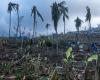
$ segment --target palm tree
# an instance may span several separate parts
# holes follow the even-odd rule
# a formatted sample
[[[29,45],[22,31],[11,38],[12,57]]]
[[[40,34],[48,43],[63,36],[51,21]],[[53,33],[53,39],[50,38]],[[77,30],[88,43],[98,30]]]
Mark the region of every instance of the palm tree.
[[[75,23],[77,24],[75,24],[77,32],[79,33],[80,30],[79,29],[81,26],[83,21],[78,17],[75,19]],[[78,40],[78,36],[77,34],[77,38]]]
[[[47,31],[47,37],[48,35],[48,31],[50,24],[47,23],[45,27],[46,27]]]
[[[61,17],[61,15],[65,12],[61,9],[64,9],[61,7],[65,7],[63,6],[65,2],[66,1],[63,1],[59,3],[54,2],[56,3],[53,3],[52,7],[51,5],[52,15],[52,19],[54,24],[54,28],[57,35],[58,32],[57,31],[58,23]],[[63,12],[62,13],[62,11],[63,11]]]
[[[32,7],[31,16],[33,16],[33,21],[34,19],[33,24],[33,39],[35,36],[35,32],[37,25],[37,15],[42,21],[43,22],[44,21],[42,16],[38,10],[37,10],[36,6],[34,6]]]
[[[62,14],[64,25],[64,35],[65,33],[65,26],[66,24],[65,25],[66,19],[69,19],[68,12],[68,7],[66,7],[64,6],[65,2],[64,0],[63,2],[62,2],[58,4]]]
[[[91,30],[91,12],[89,7],[87,6],[86,8],[87,12],[86,17],[86,21],[90,22],[89,23],[89,27]]]
[[[66,13],[66,12],[64,12],[63,16],[64,28],[64,35],[65,33],[65,26],[66,24],[65,25],[66,19],[67,18],[68,19],[69,18],[67,14]],[[66,8],[65,8],[65,11],[68,9]],[[67,13],[68,13],[69,12],[67,12]]]
[[[57,2],[53,3],[53,5],[51,7],[52,14],[52,18],[54,26],[54,28],[57,36],[58,32],[57,30],[58,26],[58,23],[60,19],[62,14],[61,10],[61,6],[63,6],[65,2],[63,1],[60,3],[55,3]],[[56,45],[57,44],[56,48],[57,50],[57,54],[58,52],[58,39],[57,41]]]
[[[75,24],[76,28],[76,29],[79,33],[79,29],[81,26],[83,21],[78,17],[75,19],[76,26]]]
[[[17,12],[18,22],[16,35],[17,37],[18,33],[19,23],[19,4],[17,4],[16,8]]]
[[[15,3],[9,2],[8,7],[9,19],[9,39],[11,35],[11,13],[14,8],[15,10]]]
[[[16,34],[16,38],[17,38],[19,26],[19,4],[16,4],[15,11],[16,9],[17,15],[17,27]]]
[[[63,1],[59,3],[54,2],[56,3],[53,3],[52,7],[51,5],[52,14],[52,18],[54,26],[54,28],[57,36],[58,32],[57,33],[58,23],[61,17],[62,16],[63,16],[64,28],[64,35],[65,33],[65,19],[67,18],[68,20],[68,14],[67,16],[68,10],[68,8],[63,5],[65,5],[65,1]],[[58,41],[57,43],[57,52],[58,50]]]
[[[11,2],[9,2],[8,7],[9,19],[9,37],[10,39],[10,35],[11,25],[11,10],[12,12]]]

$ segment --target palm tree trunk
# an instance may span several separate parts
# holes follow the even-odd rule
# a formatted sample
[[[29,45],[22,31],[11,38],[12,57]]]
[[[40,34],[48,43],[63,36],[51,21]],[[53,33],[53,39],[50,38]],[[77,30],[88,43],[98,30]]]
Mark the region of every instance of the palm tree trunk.
[[[35,19],[35,23],[34,32],[34,37],[38,36],[37,35],[37,21]]]
[[[19,25],[19,33],[21,39],[22,36],[21,25]]]
[[[20,31],[20,33],[20,39],[22,36]]]
[[[89,20],[89,29],[91,29],[91,22]]]
[[[79,40],[79,27],[77,27],[77,33],[78,31],[76,38],[78,42]]]
[[[80,38],[79,40],[80,33],[79,32],[80,32],[78,28],[78,35],[77,38],[79,42]]]
[[[10,40],[10,36],[11,28],[11,13],[10,11],[9,20],[9,38]]]
[[[89,20],[89,28],[91,32],[91,22]],[[91,43],[91,33],[89,36],[89,43]]]
[[[34,45],[34,41],[35,33],[35,24],[36,20],[35,22],[35,17],[34,15],[34,19],[33,28],[33,39],[32,40]]]
[[[48,27],[47,29],[47,35],[49,39],[48,32]]]
[[[65,21],[64,23],[64,36],[65,34]]]
[[[34,45],[34,35],[35,29],[34,31],[35,27],[35,24],[33,23],[34,24],[33,29],[33,34],[32,39],[33,37],[32,41]]]
[[[16,33],[16,41],[17,39],[19,26],[19,11],[17,11],[17,16],[18,20],[17,18],[18,21]]]
[[[49,39],[48,32],[48,27],[47,30],[47,39]],[[47,47],[47,53],[48,51],[48,45]]]
[[[23,49],[23,37],[21,37],[21,49]]]
[[[54,37],[52,32],[52,34],[52,50],[53,48],[53,43]]]
[[[56,43],[56,47],[57,53],[58,55],[58,32],[56,30],[56,40],[57,38]]]

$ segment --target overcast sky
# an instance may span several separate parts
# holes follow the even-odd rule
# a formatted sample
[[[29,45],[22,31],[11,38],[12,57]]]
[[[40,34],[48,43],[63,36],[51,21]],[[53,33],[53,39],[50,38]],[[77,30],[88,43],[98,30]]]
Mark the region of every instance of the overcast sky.
[[[31,11],[33,5],[37,6],[37,8],[40,12],[44,18],[44,22],[42,23],[39,18],[38,20],[38,24],[37,29],[38,35],[41,34],[45,34],[46,32],[45,25],[46,23],[50,23],[51,25],[49,33],[55,32],[54,31],[54,29],[52,24],[53,24],[51,17],[51,9],[50,7],[54,1],[59,2],[64,1],[62,0],[0,0],[0,35],[8,35],[9,21],[9,13],[8,15],[7,10],[8,4],[10,1],[15,3],[19,3],[20,7],[20,16],[24,16],[22,23],[22,26],[20,27],[24,28],[25,26],[26,30],[26,34],[27,33],[31,30],[32,30],[33,23],[32,22]],[[86,14],[86,8],[87,4],[91,9],[92,19],[91,23],[92,21],[92,27],[97,27],[97,24],[100,24],[100,0],[65,0],[66,1],[66,5],[69,9],[69,14],[68,12],[69,18],[69,20],[66,20],[66,32],[71,31],[75,31],[76,29],[75,30],[75,25],[74,20],[75,20],[77,16],[81,18],[84,22]],[[17,16],[15,11],[13,11],[12,14],[12,31],[11,29],[12,35],[14,34],[14,30],[13,27],[15,26],[16,28],[17,22]],[[63,32],[63,24],[62,19],[61,19],[58,24],[59,24],[58,27],[58,31],[59,33]],[[82,26],[81,30],[85,29],[86,26],[88,29],[88,23],[83,23]]]

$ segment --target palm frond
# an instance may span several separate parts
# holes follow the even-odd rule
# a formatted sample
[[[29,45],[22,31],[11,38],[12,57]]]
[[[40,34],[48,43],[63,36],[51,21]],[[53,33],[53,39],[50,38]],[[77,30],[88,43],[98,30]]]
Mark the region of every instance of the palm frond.
[[[68,20],[69,18],[69,17],[67,13],[68,13],[68,7],[66,7],[63,5],[59,5],[59,10],[60,8],[61,13],[63,16],[63,20],[64,22],[66,17]],[[65,18],[64,18],[64,17],[65,17]]]
[[[90,23],[91,19],[91,14],[90,9],[87,5],[86,10],[87,10],[86,19],[85,21],[89,21]]]
[[[67,3],[65,1],[61,1],[63,2],[58,3],[58,5],[65,5]]]
[[[38,17],[40,17],[43,22],[44,20],[42,16],[37,9],[37,13]]]
[[[68,7],[65,7],[65,10],[68,14]]]
[[[33,6],[31,12],[31,16],[34,14],[36,14],[36,8],[37,7]]]
[[[57,34],[57,28],[58,22],[61,16],[61,12],[59,8],[57,3],[56,2],[52,4],[54,5],[51,7],[52,13],[52,19],[54,24],[54,28]]]
[[[12,4],[13,3],[9,2],[7,11],[9,12],[7,13],[11,13],[12,9]]]
[[[16,3],[12,3],[12,5],[11,3],[12,9],[17,10],[17,4]]]
[[[18,12],[19,8],[19,4],[16,4],[16,9]]]

